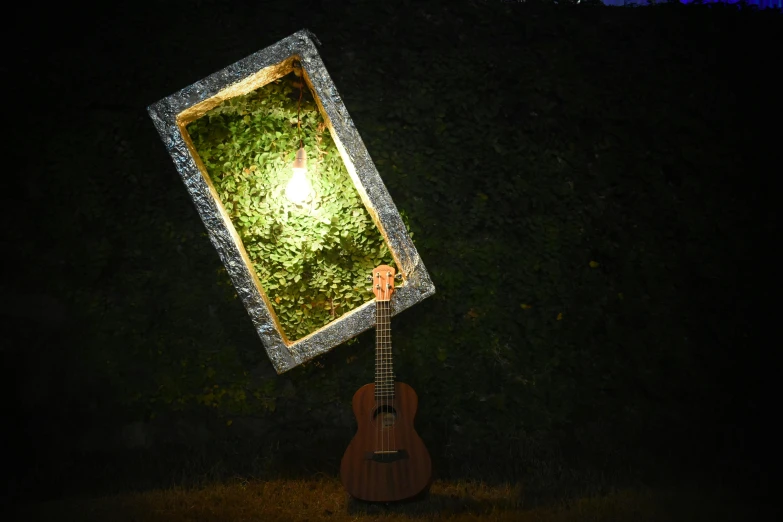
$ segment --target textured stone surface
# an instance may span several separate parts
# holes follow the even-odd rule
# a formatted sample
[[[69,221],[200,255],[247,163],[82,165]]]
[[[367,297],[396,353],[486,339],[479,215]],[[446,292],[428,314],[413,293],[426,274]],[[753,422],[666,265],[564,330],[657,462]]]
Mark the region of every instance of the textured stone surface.
[[[187,125],[227,99],[253,91],[290,72],[296,59],[301,62],[308,83],[360,197],[385,239],[404,281],[402,286],[394,292],[391,304],[393,315],[435,293],[434,285],[407,232],[396,208],[316,49],[317,38],[307,30],[302,30],[185,88],[148,107],[148,111],[207,229],[211,241],[217,250],[277,372],[282,373],[336,346],[375,325],[375,302],[370,301],[305,337],[293,342],[286,339],[239,237],[231,222],[185,129]]]

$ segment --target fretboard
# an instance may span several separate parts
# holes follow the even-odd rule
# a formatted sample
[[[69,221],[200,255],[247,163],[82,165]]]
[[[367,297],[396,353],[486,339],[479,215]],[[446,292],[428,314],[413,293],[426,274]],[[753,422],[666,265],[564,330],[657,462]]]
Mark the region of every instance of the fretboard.
[[[392,351],[390,333],[390,301],[386,301],[376,300],[376,363],[375,386],[375,395],[376,399],[394,399],[394,378],[392,360]]]

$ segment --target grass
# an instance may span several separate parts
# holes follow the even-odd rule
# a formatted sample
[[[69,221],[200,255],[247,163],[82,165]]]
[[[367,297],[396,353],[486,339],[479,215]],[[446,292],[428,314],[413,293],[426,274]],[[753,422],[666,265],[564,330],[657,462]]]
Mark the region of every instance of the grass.
[[[551,501],[544,505],[526,497],[525,488],[518,484],[493,485],[467,481],[435,481],[428,496],[422,500],[403,504],[377,505],[349,500],[337,478],[324,476],[320,478],[260,481],[240,479],[196,489],[177,488],[130,493],[94,498],[67,498],[24,507],[16,520],[87,521],[203,522],[210,521],[359,521],[446,520],[455,522],[482,521],[564,522],[569,521],[647,521],[742,520],[759,519],[749,513],[748,507],[732,500],[733,496],[724,492],[690,488],[652,489],[644,487],[611,491],[605,494]]]

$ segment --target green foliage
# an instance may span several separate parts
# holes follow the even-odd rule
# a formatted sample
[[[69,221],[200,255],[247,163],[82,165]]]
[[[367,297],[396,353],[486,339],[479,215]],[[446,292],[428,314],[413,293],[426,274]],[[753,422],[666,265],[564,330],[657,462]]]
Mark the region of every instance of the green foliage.
[[[299,145],[298,120],[298,87],[303,84],[292,73],[247,95],[228,100],[188,126],[188,131],[225,208],[228,212],[288,338],[294,340],[313,332],[343,314],[373,298],[366,284],[366,276],[379,264],[393,264],[389,250],[358,195],[312,96],[304,97],[301,113],[301,136],[308,155],[308,174],[315,193],[314,199],[303,208],[292,203],[285,197],[285,188],[291,177],[291,165]]]

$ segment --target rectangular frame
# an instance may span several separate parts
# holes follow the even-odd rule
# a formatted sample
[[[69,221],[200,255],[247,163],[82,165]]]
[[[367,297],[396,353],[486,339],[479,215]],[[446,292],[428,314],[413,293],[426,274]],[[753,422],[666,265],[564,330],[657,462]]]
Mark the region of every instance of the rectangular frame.
[[[303,338],[293,341],[288,340],[253,268],[247,253],[186,131],[186,126],[225,100],[251,92],[291,72],[295,59],[300,61],[307,82],[350,176],[364,204],[387,244],[404,282],[392,295],[391,308],[393,316],[434,294],[435,288],[425,267],[382,180],[317,51],[314,41],[320,44],[314,34],[303,29],[265,49],[257,52],[149,106],[148,111],[207,229],[208,234],[230,277],[277,372],[282,373],[331,349],[375,325],[375,300],[365,303]]]

